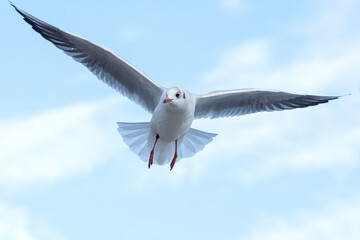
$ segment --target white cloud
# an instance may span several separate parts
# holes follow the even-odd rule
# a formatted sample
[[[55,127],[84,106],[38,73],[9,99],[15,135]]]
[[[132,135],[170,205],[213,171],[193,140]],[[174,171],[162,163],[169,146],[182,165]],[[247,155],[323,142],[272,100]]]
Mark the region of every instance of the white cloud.
[[[313,3],[319,10],[313,18],[305,19],[301,22],[293,22],[288,25],[284,24],[283,32],[257,39],[249,40],[233,47],[223,53],[217,65],[203,76],[203,81],[212,88],[236,88],[247,87],[280,88],[284,90],[299,92],[317,92],[331,87],[352,92],[359,87],[358,80],[360,76],[360,34],[356,30],[359,26],[354,17],[359,6],[359,2],[354,0],[342,1],[327,1],[326,3],[319,1]],[[294,53],[284,59],[282,63],[276,63],[276,56],[282,53],[275,49],[281,49],[282,40],[289,37],[302,39],[301,43],[293,49]]]
[[[286,219],[281,219],[274,217],[268,217],[261,223],[254,228],[249,235],[237,239],[241,240],[278,240],[299,239],[316,240],[320,239],[333,240],[338,240],[342,239],[353,240],[360,239],[360,198],[357,197],[348,201],[336,202],[329,204],[321,210],[314,212],[301,212],[290,218]]]
[[[16,186],[20,186],[31,183],[47,182],[78,173],[85,172],[100,164],[117,149],[113,136],[117,135],[115,122],[103,121],[103,115],[108,116],[112,109],[116,107],[119,103],[116,99],[111,98],[100,101],[91,103],[83,103],[72,106],[34,115],[20,120],[16,119],[12,121],[0,122],[0,171],[0,186],[7,187]],[[118,139],[120,143],[122,139]]]
[[[210,129],[214,127],[219,134],[213,144],[217,147],[205,149],[218,158],[225,155],[229,159],[237,159],[238,169],[234,169],[232,174],[233,178],[243,184],[248,184],[263,180],[275,175],[288,172],[299,172],[311,169],[321,170],[326,169],[337,175],[351,170],[352,167],[359,165],[360,155],[358,148],[360,144],[360,130],[357,123],[360,119],[359,113],[353,110],[360,108],[359,95],[355,94],[331,103],[302,110],[294,110],[290,112],[257,114],[256,116],[247,116],[242,118],[214,120],[215,124],[209,124]],[[261,39],[251,40],[233,47],[222,54],[217,65],[206,73],[202,79],[207,90],[252,87],[275,89],[300,93],[327,95],[340,95],[348,93],[354,93],[359,88],[360,68],[360,53],[359,34],[355,31],[348,29],[347,25],[353,25],[352,20],[353,8],[358,4],[354,1],[348,1],[344,4],[339,1],[331,1],[316,18],[307,22],[288,27],[305,36],[305,41],[299,45],[299,51],[281,63],[275,61],[275,51],[278,38],[271,36]],[[329,27],[333,21],[332,17],[342,20],[336,24],[336,28]],[[347,30],[343,38],[336,37],[339,32]],[[285,29],[284,36],[295,34]]]
[[[236,81],[247,82],[246,78],[250,75],[257,72],[260,69],[269,65],[270,51],[270,42],[266,40],[254,40],[231,48],[226,51],[220,58],[219,64],[212,69],[203,76],[203,81],[208,83],[215,84],[220,81],[223,85],[224,81],[229,82],[233,83]]]
[[[118,37],[121,39],[119,40],[130,41],[135,41],[140,39],[144,36],[144,32],[138,29],[132,28],[125,28],[127,29],[122,29]]]
[[[30,215],[23,209],[10,206],[0,201],[0,239],[13,240],[46,240],[44,239],[61,240],[65,238],[43,223],[38,223],[32,219]]]
[[[338,94],[343,94],[358,87],[358,80],[360,77],[360,44],[347,46],[328,56],[327,57],[326,51],[335,51],[333,46],[322,46],[309,45],[303,46],[304,51],[302,51],[301,56],[297,56],[288,62],[280,65],[273,62],[272,55],[271,41],[266,39],[247,42],[234,47],[225,52],[220,58],[219,62],[216,66],[203,76],[202,80],[209,86],[211,83],[211,88],[238,88],[245,87],[276,88],[296,92],[310,92],[312,93],[332,87],[337,87],[342,91]],[[304,52],[315,48],[319,50],[319,54],[309,53],[304,57]]]
[[[321,11],[317,11],[316,19],[305,19],[305,24],[296,28],[292,30],[298,32],[295,34],[302,34],[312,41],[319,42],[320,40],[322,44],[328,44],[329,42],[344,41],[344,37],[348,36],[349,32],[353,36],[359,37],[358,31],[354,31],[354,27],[358,26],[357,22],[353,20],[353,16],[357,14],[357,10],[359,7],[359,1],[355,0],[330,0],[325,2],[321,1],[309,1],[316,8],[320,7]],[[345,41],[352,41],[356,42],[355,39],[350,38]]]
[[[300,143],[296,141],[292,144],[283,144],[287,147],[278,147],[264,154],[255,154],[254,158],[263,159],[261,160],[256,160],[251,164],[244,168],[243,166],[234,169],[232,176],[234,180],[245,185],[252,184],[279,174],[286,173],[297,173],[309,170],[326,170],[332,172],[336,178],[359,167],[359,161],[360,151],[358,147],[360,144],[360,128],[352,128],[330,134],[326,134],[326,132],[320,132],[325,135],[321,137],[314,136],[314,139],[300,139]],[[265,138],[268,145],[273,146],[270,138]],[[280,144],[289,139],[278,140]],[[294,133],[289,128],[289,135]],[[282,135],[286,135],[286,133],[279,133]],[[280,122],[277,127],[282,124]]]
[[[223,9],[228,12],[234,14],[240,14],[244,12],[245,10],[245,1],[243,0],[221,0],[220,4],[221,4],[222,9]]]

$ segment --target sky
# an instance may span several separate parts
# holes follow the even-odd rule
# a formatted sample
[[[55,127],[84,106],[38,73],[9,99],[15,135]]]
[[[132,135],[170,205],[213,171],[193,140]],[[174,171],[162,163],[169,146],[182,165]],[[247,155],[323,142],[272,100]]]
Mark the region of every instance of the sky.
[[[115,1],[111,0],[45,1],[13,0],[15,5],[33,15],[62,29],[88,39],[117,53],[164,87],[181,86],[198,95],[216,90],[258,87],[307,94],[345,96],[329,103],[309,108],[278,112],[254,114],[232,118],[194,120],[193,127],[200,130],[220,134],[193,158],[181,159],[170,173],[169,166],[154,166],[150,168],[127,148],[116,129],[116,122],[150,121],[151,115],[97,79],[85,68],[64,54],[30,28],[6,0],[0,2],[1,59],[0,108],[0,240],[146,239],[222,239],[227,240],[360,239],[360,46],[360,0],[256,1],[240,0],[186,1]]]

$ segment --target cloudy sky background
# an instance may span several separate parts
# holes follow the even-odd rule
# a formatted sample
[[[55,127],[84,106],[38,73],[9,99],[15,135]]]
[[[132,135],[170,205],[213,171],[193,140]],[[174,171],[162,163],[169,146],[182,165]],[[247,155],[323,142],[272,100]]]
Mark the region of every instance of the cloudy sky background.
[[[360,79],[360,2],[355,0],[305,1],[257,1],[235,0],[201,1],[30,1],[16,0],[14,4],[37,17],[65,30],[89,39],[114,51],[150,76],[153,80],[166,87],[179,85],[195,93],[204,93],[215,90],[254,87],[277,89],[292,92],[325,95],[350,95],[324,105],[303,109],[272,113],[261,113],[234,118],[194,121],[193,126],[198,129],[219,134],[212,143],[194,157],[180,161],[170,173],[168,166],[155,166],[148,170],[147,165],[131,153],[116,130],[116,121],[149,121],[151,116],[140,108],[98,80],[82,66],[61,52],[31,29],[5,0],[0,2],[1,58],[2,77],[0,83],[0,239],[18,240],[57,239],[61,240],[84,239],[221,239],[231,240],[288,239],[360,239]]]

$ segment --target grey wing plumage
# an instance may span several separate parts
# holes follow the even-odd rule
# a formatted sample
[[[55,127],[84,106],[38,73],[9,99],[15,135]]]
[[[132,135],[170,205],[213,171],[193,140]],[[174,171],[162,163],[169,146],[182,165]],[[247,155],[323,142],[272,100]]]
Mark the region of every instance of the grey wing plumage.
[[[81,63],[85,66],[95,75],[104,82],[144,108],[149,112],[153,112],[164,89],[150,79],[140,71],[112,52],[83,38],[73,35],[38,19],[18,8],[11,3],[12,6],[23,16],[25,21],[31,25],[33,29],[42,35],[42,36],[75,60]]]
[[[302,108],[328,102],[330,100],[337,99],[339,96],[327,96],[305,95],[295,94],[273,90],[249,89],[241,89],[243,90],[221,91],[214,92],[204,95],[196,96],[195,118],[215,118],[236,116],[265,111],[275,111],[299,108]]]

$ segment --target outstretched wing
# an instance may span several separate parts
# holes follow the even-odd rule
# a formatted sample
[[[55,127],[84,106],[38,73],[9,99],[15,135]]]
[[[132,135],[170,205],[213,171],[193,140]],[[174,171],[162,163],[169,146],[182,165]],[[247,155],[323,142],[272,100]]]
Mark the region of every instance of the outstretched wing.
[[[265,111],[276,111],[308,107],[328,102],[330,100],[337,99],[339,96],[327,96],[305,95],[295,94],[273,90],[249,89],[242,89],[240,90],[218,91],[203,95],[196,96],[195,118],[215,118],[236,116]]]
[[[42,36],[75,60],[81,63],[85,66],[95,75],[104,82],[144,108],[149,112],[153,112],[164,89],[149,78],[143,73],[109,50],[106,49],[87,40],[61,30],[60,29],[38,19],[18,8],[11,3],[12,6],[23,16],[25,21],[31,25],[33,29],[42,35]]]

